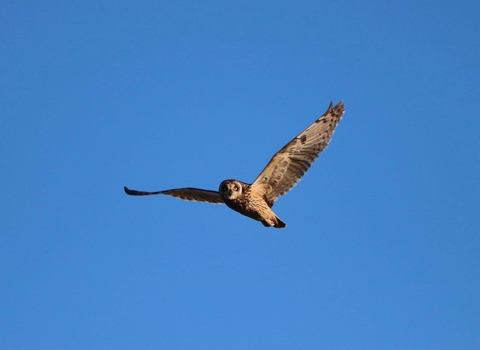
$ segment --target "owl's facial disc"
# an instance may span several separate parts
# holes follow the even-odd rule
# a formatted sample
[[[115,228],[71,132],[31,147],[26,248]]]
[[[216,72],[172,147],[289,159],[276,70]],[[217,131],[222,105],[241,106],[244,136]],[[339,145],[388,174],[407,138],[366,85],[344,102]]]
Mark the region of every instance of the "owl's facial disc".
[[[242,189],[241,184],[236,181],[229,180],[225,180],[220,184],[220,188],[219,191],[222,196],[222,197],[227,198],[232,200],[237,198],[241,195]]]

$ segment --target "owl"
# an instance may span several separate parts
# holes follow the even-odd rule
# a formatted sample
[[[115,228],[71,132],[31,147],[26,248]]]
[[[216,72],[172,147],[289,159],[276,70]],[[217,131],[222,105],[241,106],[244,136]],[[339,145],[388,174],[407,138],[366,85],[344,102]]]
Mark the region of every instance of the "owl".
[[[207,190],[195,188],[182,188],[151,192],[132,190],[124,186],[125,194],[137,196],[163,194],[186,200],[205,202],[220,204],[225,204],[230,208],[244,215],[260,222],[266,227],[283,228],[287,226],[271,209],[275,201],[294,187],[320,154],[327,146],[337,125],[344,113],[344,104],[340,102],[332,108],[332,102],[324,114],[276,153],[254,182],[250,184],[237,180],[231,179],[221,182],[218,191]]]

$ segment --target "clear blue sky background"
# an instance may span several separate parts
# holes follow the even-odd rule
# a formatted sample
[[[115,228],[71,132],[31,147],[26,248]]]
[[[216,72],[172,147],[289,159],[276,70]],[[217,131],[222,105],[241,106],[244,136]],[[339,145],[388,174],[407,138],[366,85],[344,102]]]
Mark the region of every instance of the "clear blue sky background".
[[[480,349],[480,6],[478,1],[202,1],[5,1],[0,12],[0,128],[1,136],[0,349]],[[215,189],[226,177],[252,182],[273,154],[326,110],[331,101],[344,100],[347,109],[330,145],[299,184],[275,204],[275,212],[289,225],[283,230],[269,229],[222,206],[182,201],[167,196],[129,197],[123,193],[123,185],[148,191],[187,186]]]

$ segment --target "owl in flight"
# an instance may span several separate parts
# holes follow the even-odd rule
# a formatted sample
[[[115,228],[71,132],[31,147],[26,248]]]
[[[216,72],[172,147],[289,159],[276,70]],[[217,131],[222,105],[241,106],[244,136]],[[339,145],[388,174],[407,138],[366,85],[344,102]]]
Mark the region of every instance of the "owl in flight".
[[[132,190],[124,186],[124,191],[129,195],[139,196],[161,194],[173,196],[181,199],[219,204],[225,203],[228,207],[246,216],[259,221],[267,227],[283,228],[287,226],[271,209],[275,201],[281,196],[293,188],[310,167],[318,156],[327,146],[337,125],[344,113],[344,104],[340,101],[334,108],[331,103],[326,112],[311,125],[277,152],[251,185],[237,180],[224,180],[220,185],[218,191],[214,191],[195,188],[182,188],[151,192]]]

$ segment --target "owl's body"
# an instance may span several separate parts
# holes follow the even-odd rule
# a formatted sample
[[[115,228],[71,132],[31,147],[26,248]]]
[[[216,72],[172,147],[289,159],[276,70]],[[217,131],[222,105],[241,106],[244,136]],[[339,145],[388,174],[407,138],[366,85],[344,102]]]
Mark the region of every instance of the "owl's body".
[[[267,227],[273,226],[277,228],[282,228],[287,225],[276,216],[263,197],[252,190],[252,186],[246,183],[236,180],[225,180],[220,184],[219,191],[220,195],[228,207],[244,215],[260,222]]]
[[[296,184],[310,167],[318,156],[327,146],[337,125],[344,113],[344,105],[340,102],[333,108],[331,103],[326,112],[311,125],[277,152],[257,178],[251,185],[237,180],[226,180],[221,183],[218,191],[205,190],[194,188],[183,188],[152,192],[131,190],[124,186],[125,192],[130,195],[144,195],[163,194],[172,196],[182,199],[220,204],[224,203],[230,208],[244,215],[260,222],[267,227],[283,228],[287,225],[275,215],[271,208],[276,200],[296,185]]]

